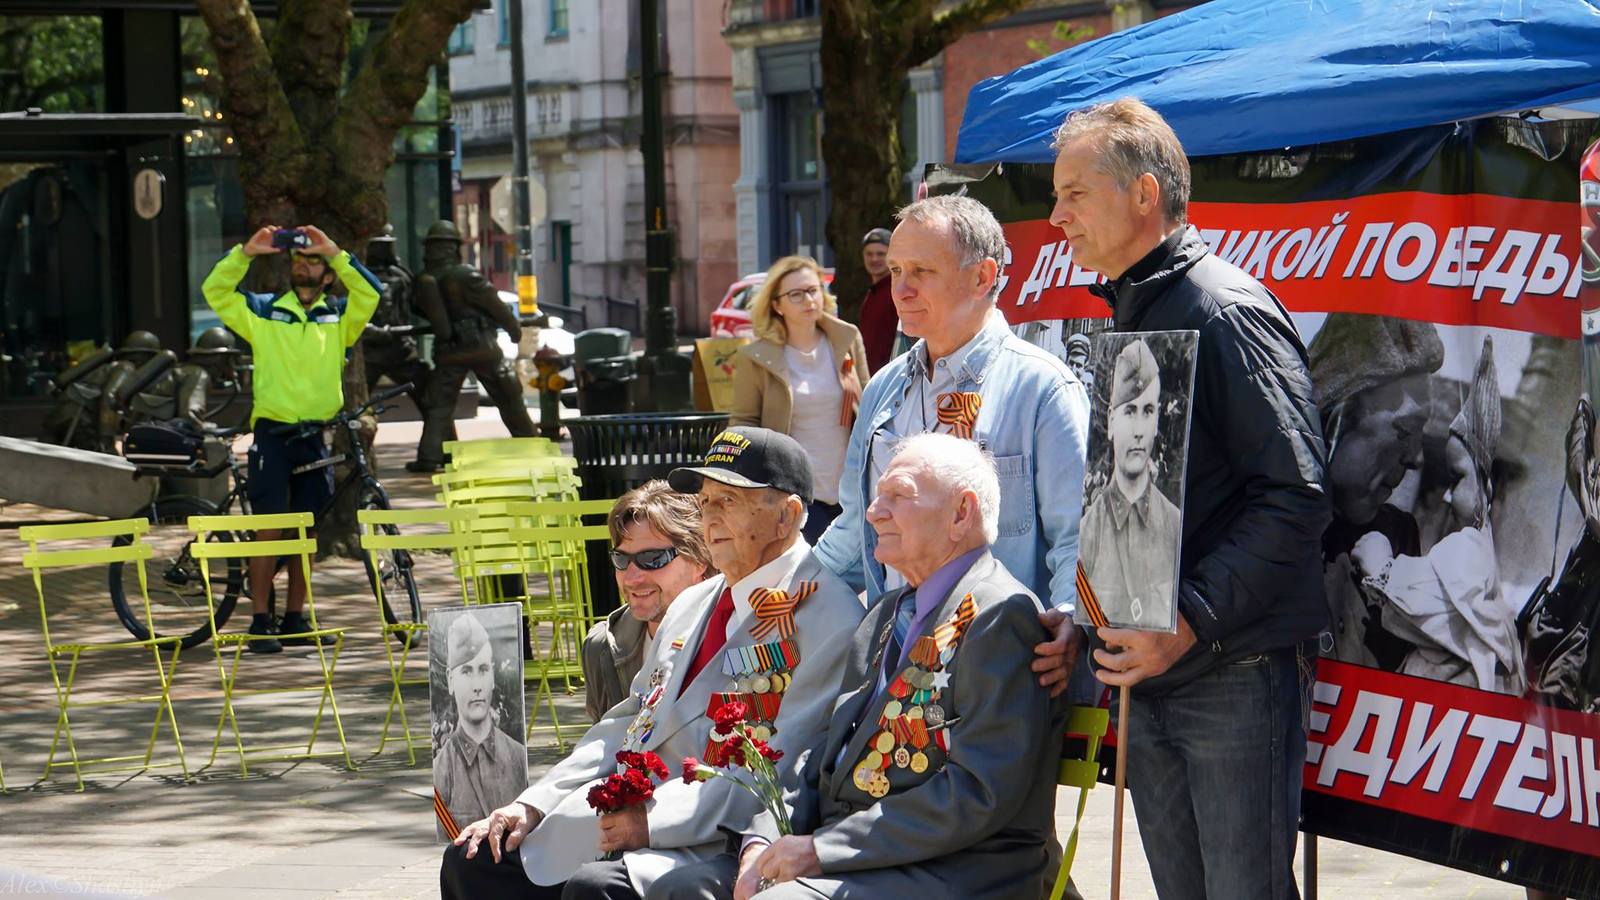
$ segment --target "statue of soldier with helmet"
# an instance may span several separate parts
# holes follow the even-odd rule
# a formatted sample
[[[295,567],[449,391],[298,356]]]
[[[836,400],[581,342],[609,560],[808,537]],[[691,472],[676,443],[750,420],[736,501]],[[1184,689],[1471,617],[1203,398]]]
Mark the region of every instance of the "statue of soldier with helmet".
[[[122,418],[112,402],[116,390],[140,368],[153,360],[162,350],[159,338],[149,331],[137,330],[128,334],[117,349],[105,347],[90,354],[55,377],[54,383],[59,396],[57,404],[43,421],[45,440],[62,445],[103,452],[112,452]]]
[[[503,357],[495,338],[495,329],[504,329],[515,341],[520,339],[521,327],[517,317],[479,269],[460,261],[461,236],[454,223],[440,220],[431,227],[424,238],[424,272],[416,279],[416,309],[432,323],[434,371],[423,396],[424,425],[416,459],[406,466],[409,471],[430,472],[442,470],[444,461],[443,444],[452,430],[455,399],[467,374],[472,372],[498,410],[512,437],[530,437],[535,433],[512,362]]]
[[[386,376],[396,385],[410,383],[414,387],[408,394],[420,412],[423,408],[423,396],[430,375],[428,365],[420,356],[416,339],[409,334],[393,334],[383,329],[413,325],[414,275],[398,258],[393,226],[387,224],[381,234],[369,240],[365,254],[366,266],[382,285],[379,305],[361,339],[368,392],[374,390],[380,378]]]

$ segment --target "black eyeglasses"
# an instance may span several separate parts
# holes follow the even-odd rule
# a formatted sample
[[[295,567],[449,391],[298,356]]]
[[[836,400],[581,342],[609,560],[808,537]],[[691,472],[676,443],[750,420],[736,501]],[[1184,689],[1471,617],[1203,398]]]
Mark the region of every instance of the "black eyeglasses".
[[[630,563],[636,563],[643,571],[655,571],[663,568],[672,562],[678,555],[678,550],[673,547],[640,550],[632,554],[615,549],[609,551],[612,564],[617,571],[625,571]]]

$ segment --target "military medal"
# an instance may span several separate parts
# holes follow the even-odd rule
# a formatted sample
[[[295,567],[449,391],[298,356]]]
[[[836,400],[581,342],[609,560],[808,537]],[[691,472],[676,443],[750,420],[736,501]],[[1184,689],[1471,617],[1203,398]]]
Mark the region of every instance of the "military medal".
[[[925,753],[919,751],[910,756],[909,765],[910,770],[917,774],[921,774],[928,768],[929,762],[928,758]]]
[[[924,719],[929,729],[937,729],[943,726],[945,719],[945,713],[941,705],[935,704],[931,704],[923,707]]]
[[[895,751],[893,757],[894,764],[900,768],[905,768],[909,766],[911,758],[910,754],[904,746],[900,746]]]

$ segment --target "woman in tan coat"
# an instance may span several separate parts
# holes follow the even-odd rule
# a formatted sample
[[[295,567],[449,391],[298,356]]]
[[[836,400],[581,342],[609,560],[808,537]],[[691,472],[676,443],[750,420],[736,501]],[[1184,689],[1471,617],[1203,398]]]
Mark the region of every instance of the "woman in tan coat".
[[[752,323],[756,340],[740,349],[735,357],[734,400],[730,424],[760,426],[791,435],[807,450],[813,467],[814,495],[803,534],[813,545],[839,512],[838,493],[850,431],[868,373],[864,346],[858,329],[833,315],[837,304],[824,285],[822,268],[810,257],[789,256],[774,262],[751,305]]]

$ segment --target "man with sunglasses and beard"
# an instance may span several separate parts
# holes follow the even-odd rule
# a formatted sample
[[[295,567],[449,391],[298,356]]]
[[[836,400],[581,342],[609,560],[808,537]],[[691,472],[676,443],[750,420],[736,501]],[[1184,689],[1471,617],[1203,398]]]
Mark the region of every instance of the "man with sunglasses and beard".
[[[321,434],[305,437],[286,434],[285,426],[331,418],[343,407],[342,377],[348,349],[358,341],[379,303],[381,284],[358,261],[314,225],[282,230],[267,224],[220,260],[202,284],[202,295],[224,324],[251,344],[254,367],[251,425],[255,432],[249,459],[249,497],[253,513],[318,512],[333,493],[333,471],[329,465],[307,468],[328,458]],[[247,647],[254,652],[280,652],[284,644],[308,644],[317,638],[305,635],[313,629],[303,613],[307,591],[305,568],[289,565],[289,587],[281,626],[272,623],[266,603],[276,560],[264,557],[249,560],[249,583],[254,608]],[[289,249],[291,290],[279,296],[247,292],[239,288],[255,257],[277,254]],[[336,278],[345,287],[346,298],[333,298],[325,294]],[[277,540],[283,533],[271,529],[257,532],[260,540]]]
[[[610,553],[619,592],[625,603],[590,630],[582,645],[586,711],[595,722],[627,695],[627,687],[637,675],[670,605],[685,589],[715,574],[701,530],[700,510],[695,497],[675,492],[664,480],[653,480],[622,495],[609,513],[608,524],[613,547]]]
[[[812,496],[812,473],[806,453],[792,437],[767,429],[735,426],[715,436],[700,466],[674,469],[667,479],[674,490],[699,500],[702,534],[717,574],[674,599],[626,696],[584,735],[572,752],[513,802],[463,829],[441,860],[441,895],[444,900],[492,900],[499,897],[637,900],[667,871],[724,855],[730,835],[743,835],[761,809],[755,798],[725,779],[688,783],[673,777],[657,785],[649,803],[597,816],[586,800],[590,789],[617,770],[617,751],[656,753],[674,769],[688,756],[721,765],[729,732],[712,730],[714,718],[735,702],[748,708],[744,721],[791,765],[824,734],[853,634],[866,612],[852,589],[814,558],[801,532]]]

